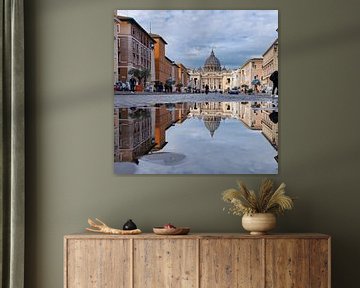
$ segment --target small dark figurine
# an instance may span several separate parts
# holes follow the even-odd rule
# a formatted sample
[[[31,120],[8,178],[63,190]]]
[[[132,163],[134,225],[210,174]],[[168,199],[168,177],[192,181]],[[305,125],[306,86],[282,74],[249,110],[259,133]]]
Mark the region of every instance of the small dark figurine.
[[[123,230],[133,230],[137,229],[137,227],[135,223],[130,219],[123,225]]]

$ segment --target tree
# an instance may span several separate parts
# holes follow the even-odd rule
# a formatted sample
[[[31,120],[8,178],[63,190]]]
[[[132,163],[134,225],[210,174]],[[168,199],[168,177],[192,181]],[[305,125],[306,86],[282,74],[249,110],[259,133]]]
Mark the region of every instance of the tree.
[[[128,72],[128,74],[138,79],[139,84],[142,84],[142,80],[144,79],[144,86],[145,86],[147,79],[151,74],[150,71],[150,69],[144,68],[143,69],[131,68]]]
[[[183,84],[182,83],[178,83],[177,85],[176,83],[177,91],[180,92],[181,92],[181,87],[183,87]]]
[[[146,68],[145,68],[141,70],[141,75],[144,80],[144,86],[146,85],[148,77],[152,76],[151,75],[151,73],[150,69]]]

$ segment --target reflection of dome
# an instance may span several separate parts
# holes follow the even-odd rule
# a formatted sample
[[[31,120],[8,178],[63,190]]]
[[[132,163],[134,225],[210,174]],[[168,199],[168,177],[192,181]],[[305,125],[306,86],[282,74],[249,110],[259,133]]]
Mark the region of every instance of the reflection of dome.
[[[212,49],[210,56],[206,59],[204,66],[204,70],[207,71],[220,71],[221,69],[221,65],[219,60],[215,55]]]
[[[210,132],[211,137],[213,137],[214,133],[218,128],[220,126],[221,118],[220,116],[204,116],[203,119],[205,126]]]

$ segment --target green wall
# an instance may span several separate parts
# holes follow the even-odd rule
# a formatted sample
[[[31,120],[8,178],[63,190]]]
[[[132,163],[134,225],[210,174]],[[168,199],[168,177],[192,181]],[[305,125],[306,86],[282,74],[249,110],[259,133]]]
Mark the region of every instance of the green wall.
[[[283,0],[235,1],[169,1],[32,0],[25,1],[27,121],[26,150],[27,155],[26,262],[26,287],[41,288],[60,288],[63,284],[63,235],[82,231],[89,216],[99,218],[114,226],[120,226],[130,217],[146,232],[153,226],[168,222],[178,225],[190,225],[195,232],[241,232],[240,218],[229,215],[222,210],[224,205],[220,199],[220,192],[235,185],[235,180],[241,178],[251,186],[259,182],[261,175],[247,176],[115,176],[112,171],[113,156],[112,33],[112,10],[116,8],[129,9],[183,9],[280,9],[280,22],[279,31],[281,48],[280,67],[281,78],[280,145],[279,175],[273,177],[277,183],[284,180],[289,194],[298,196],[295,210],[279,220],[278,232],[323,232],[333,236],[333,287],[357,287],[360,234],[359,208],[360,196],[359,180],[360,146],[358,133],[359,90],[358,71],[360,45],[358,11],[359,1],[311,0],[287,1]]]

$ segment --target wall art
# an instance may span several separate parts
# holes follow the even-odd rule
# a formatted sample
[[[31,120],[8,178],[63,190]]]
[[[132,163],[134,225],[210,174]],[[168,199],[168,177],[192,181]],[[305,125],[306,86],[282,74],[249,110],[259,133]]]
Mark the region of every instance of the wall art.
[[[115,10],[113,17],[114,49],[114,173],[119,174],[278,174],[278,133],[278,83],[279,71],[278,10]]]

